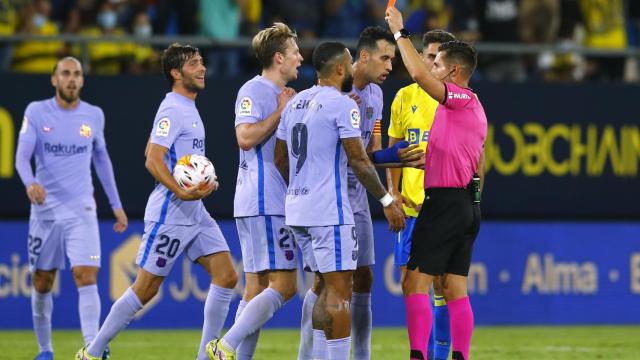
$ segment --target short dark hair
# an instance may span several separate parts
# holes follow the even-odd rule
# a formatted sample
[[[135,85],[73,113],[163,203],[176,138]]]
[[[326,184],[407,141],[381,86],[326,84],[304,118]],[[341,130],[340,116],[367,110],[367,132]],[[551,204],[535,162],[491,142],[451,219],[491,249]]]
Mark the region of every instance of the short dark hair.
[[[187,61],[199,53],[199,49],[193,46],[179,43],[174,43],[162,52],[161,58],[161,62],[164,74],[172,86],[175,81],[171,74],[171,70],[176,68],[179,72]]]
[[[260,64],[264,70],[268,68],[273,64],[273,56],[277,51],[284,55],[287,48],[287,43],[289,39],[293,39],[295,41],[297,38],[297,34],[284,23],[276,22],[270,27],[262,30],[256,34],[252,40],[252,47]]]
[[[453,34],[449,32],[442,30],[437,29],[435,30],[431,30],[425,33],[422,38],[423,47],[428,47],[432,43],[437,43],[442,44],[448,42],[455,41],[457,40]]]
[[[444,57],[446,61],[452,61],[461,65],[466,68],[469,76],[474,73],[477,63],[477,52],[470,44],[462,41],[450,41],[441,44],[438,49],[439,52],[444,52]]]
[[[344,50],[348,48],[343,43],[337,42],[323,42],[316,47],[313,52],[312,58],[312,62],[315,70],[319,77],[323,76],[328,75],[329,69],[335,64],[335,60],[339,57],[344,55]]]
[[[377,48],[377,40],[384,40],[391,44],[395,45],[396,43],[393,35],[390,31],[379,26],[369,26],[362,31],[359,37],[356,50],[357,50],[357,56],[359,56],[361,50],[365,49],[371,52]]]

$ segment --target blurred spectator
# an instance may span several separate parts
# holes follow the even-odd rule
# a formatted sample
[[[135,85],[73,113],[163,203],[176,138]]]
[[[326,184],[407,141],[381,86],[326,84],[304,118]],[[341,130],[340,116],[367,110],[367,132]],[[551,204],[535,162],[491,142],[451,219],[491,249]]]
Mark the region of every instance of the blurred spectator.
[[[201,33],[216,40],[232,40],[238,37],[240,28],[240,8],[238,4],[239,0],[220,0],[216,1],[200,1]],[[235,76],[239,74],[238,63],[239,65],[239,56],[238,49],[217,47],[210,51],[207,57],[207,69],[208,75],[215,75],[224,74],[228,76]]]
[[[159,34],[168,34],[191,35],[196,34],[198,29],[198,2],[201,5],[210,5],[215,6],[221,3],[227,2],[229,0],[157,0],[155,10],[156,16],[154,26],[154,33]]]
[[[259,29],[263,11],[263,7],[262,0],[239,0],[239,4],[241,12],[241,18],[240,33],[244,36],[252,37],[261,29]],[[265,3],[269,1],[270,0],[265,0]],[[299,2],[293,2],[296,4]]]
[[[102,41],[98,41],[87,44],[87,48],[89,60],[89,68],[92,73],[103,75],[115,75],[125,72],[133,62],[134,56],[135,45],[130,43]],[[92,26],[84,28],[79,32],[82,35],[93,37],[109,36],[118,37],[125,35],[125,31],[119,26],[118,22],[117,13],[115,12],[113,3],[109,1],[103,1],[100,5],[96,18],[97,26]],[[80,57],[81,48],[75,48],[76,55]]]
[[[18,25],[18,10],[19,0],[0,0],[0,36],[8,36],[14,34]],[[11,45],[0,43],[0,71],[3,71],[7,69],[10,63],[11,57]]]
[[[137,74],[156,72],[160,71],[159,55],[157,51],[149,45],[139,44],[135,44],[133,47],[133,61],[130,67],[129,72]],[[138,11],[134,15],[131,27],[131,32],[133,36],[140,40],[145,40],[153,35],[152,25],[149,16],[146,11]]]
[[[482,35],[482,40],[488,42],[508,42],[515,43],[519,42],[519,0],[477,0],[479,28]],[[496,81],[522,81],[526,80],[526,73],[524,65],[521,58],[516,55],[488,55],[481,58],[479,62],[484,74],[489,80]]]
[[[375,0],[324,0],[324,14],[322,36],[333,38],[358,38],[360,33],[366,26],[380,23],[384,21],[384,6],[381,6],[379,2]]]
[[[64,53],[64,44],[59,41],[42,41],[30,40],[18,44],[14,49],[11,67],[13,71],[28,73],[45,73],[50,74],[57,61]],[[23,9],[18,27],[18,33],[25,34],[47,36],[51,36],[58,35],[58,26],[50,20],[51,4],[49,0],[36,0],[27,4]]]
[[[455,34],[456,37],[460,40],[470,42],[475,42],[480,38],[479,27],[475,0],[447,0],[447,6],[449,10],[450,18],[449,27],[449,31]]]
[[[584,43],[586,47],[597,49],[606,49],[621,50],[625,49],[627,44],[625,10],[625,5],[623,0],[610,0],[606,1],[596,0],[581,0],[579,4],[582,12],[583,24],[585,28],[585,36]],[[598,56],[589,58],[589,65],[587,71],[587,79],[595,81],[619,81],[623,78],[625,59],[624,57],[615,57]]]
[[[414,33],[421,34],[434,29],[444,29],[448,28],[449,18],[449,11],[444,0],[410,0],[407,8],[404,12],[408,15],[405,25],[405,27],[409,32]]]

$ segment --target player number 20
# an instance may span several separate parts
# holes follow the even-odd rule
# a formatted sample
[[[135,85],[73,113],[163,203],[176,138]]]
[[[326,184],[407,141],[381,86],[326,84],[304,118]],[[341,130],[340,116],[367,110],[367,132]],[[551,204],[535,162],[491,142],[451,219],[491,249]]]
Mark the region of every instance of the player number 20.
[[[176,254],[179,248],[180,244],[180,239],[170,239],[170,237],[166,235],[160,235],[160,241],[156,247],[155,252],[161,255],[165,255],[170,258],[173,258]],[[166,253],[164,249],[168,247],[166,251]]]

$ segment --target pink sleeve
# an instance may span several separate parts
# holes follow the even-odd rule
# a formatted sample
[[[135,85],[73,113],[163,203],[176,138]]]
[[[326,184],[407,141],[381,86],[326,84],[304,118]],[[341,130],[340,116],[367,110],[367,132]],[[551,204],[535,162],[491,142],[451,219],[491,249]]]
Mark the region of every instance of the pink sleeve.
[[[446,107],[452,109],[458,109],[467,107],[471,105],[477,101],[476,95],[469,89],[463,88],[455,84],[451,83],[445,83],[445,90],[446,88],[445,99],[442,104]]]

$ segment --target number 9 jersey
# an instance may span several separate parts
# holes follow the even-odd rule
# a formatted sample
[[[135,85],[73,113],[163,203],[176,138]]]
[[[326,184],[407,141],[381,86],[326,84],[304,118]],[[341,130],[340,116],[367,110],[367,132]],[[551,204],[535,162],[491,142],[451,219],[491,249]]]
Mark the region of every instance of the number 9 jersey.
[[[286,224],[290,226],[324,226],[354,224],[352,209],[349,201],[347,187],[347,158],[341,142],[342,138],[361,138],[360,115],[357,104],[347,96],[339,92],[336,88],[327,86],[315,86],[301,92],[291,99],[284,110],[276,135],[280,139],[286,141],[289,154],[289,183],[285,202]]]

